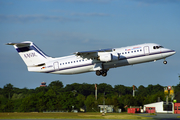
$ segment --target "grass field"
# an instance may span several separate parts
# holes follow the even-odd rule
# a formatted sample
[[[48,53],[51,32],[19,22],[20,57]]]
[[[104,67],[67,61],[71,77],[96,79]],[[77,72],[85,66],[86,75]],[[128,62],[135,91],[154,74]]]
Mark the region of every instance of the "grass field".
[[[108,113],[104,116],[101,115],[103,114],[97,113],[0,113],[0,119],[152,119],[148,117],[144,117],[138,116],[135,114],[119,113]]]

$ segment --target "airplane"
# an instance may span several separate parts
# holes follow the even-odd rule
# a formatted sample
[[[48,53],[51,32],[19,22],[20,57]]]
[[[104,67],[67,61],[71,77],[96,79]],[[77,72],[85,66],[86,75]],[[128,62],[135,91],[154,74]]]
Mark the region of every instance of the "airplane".
[[[163,47],[163,46],[153,43],[140,44],[138,45],[130,46],[119,48],[104,49],[88,51],[76,52],[72,55],[63,57],[55,58],[51,57],[47,55],[34,44],[33,42],[29,41],[24,41],[26,42],[16,43],[8,43],[5,45],[13,45],[27,66],[28,70],[28,71],[33,72],[50,73],[57,74],[77,74],[89,72],[95,72],[97,76],[106,76],[109,69],[112,68],[120,67],[124,66],[131,65],[148,62],[164,59],[163,64],[167,64],[166,58],[176,53],[175,50],[168,49]]]

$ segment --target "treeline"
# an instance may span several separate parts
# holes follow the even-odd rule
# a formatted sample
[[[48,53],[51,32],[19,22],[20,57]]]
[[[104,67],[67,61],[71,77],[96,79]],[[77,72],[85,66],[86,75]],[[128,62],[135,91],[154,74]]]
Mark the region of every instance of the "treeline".
[[[132,96],[133,87],[129,87],[122,85],[115,85],[114,88],[110,85],[105,83],[97,84],[98,92],[97,100],[95,100],[95,84],[89,84],[85,83],[81,84],[77,83],[69,84],[64,87],[62,81],[53,81],[46,87],[38,87],[34,89],[29,89],[25,88],[21,89],[14,87],[10,83],[5,85],[3,88],[0,88],[0,112],[32,112],[55,111],[72,111],[72,109],[80,110],[80,108],[84,108],[88,112],[99,111],[98,105],[102,105],[105,98],[105,105],[114,105],[114,109],[115,113],[120,107],[123,111],[126,109],[125,106],[143,106],[144,104],[151,103],[159,101],[165,101],[164,86],[158,85],[160,84],[154,85],[149,85],[145,87],[141,85],[137,88],[136,87],[135,97]],[[177,86],[174,86],[176,95],[180,94],[180,84],[177,84]],[[180,98],[176,98],[180,100],[180,99]],[[171,101],[171,99],[168,100]]]

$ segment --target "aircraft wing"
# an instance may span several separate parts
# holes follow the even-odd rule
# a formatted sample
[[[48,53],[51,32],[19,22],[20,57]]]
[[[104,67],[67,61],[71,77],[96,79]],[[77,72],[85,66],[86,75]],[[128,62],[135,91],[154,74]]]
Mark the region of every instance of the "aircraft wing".
[[[112,52],[112,49],[102,49],[98,50],[86,51],[85,51],[73,53],[77,56],[80,56],[84,58],[89,58],[87,59],[91,58],[95,58],[98,57],[98,52]]]

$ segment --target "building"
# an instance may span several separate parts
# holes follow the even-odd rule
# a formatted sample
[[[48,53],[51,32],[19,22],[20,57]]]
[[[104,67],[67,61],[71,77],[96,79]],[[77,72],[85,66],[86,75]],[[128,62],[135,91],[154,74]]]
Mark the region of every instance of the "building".
[[[100,106],[100,113],[104,112],[105,110],[105,113],[109,113],[114,111],[113,110],[114,105],[98,105],[99,108]]]
[[[180,103],[174,103],[174,114],[180,114]]]
[[[41,87],[47,87],[46,82],[41,82],[40,88]]]
[[[147,104],[145,104],[143,110],[145,111],[143,112],[150,113],[174,113],[174,104],[171,102],[170,101],[167,105],[166,102],[162,102],[164,101],[160,102],[153,103]]]

